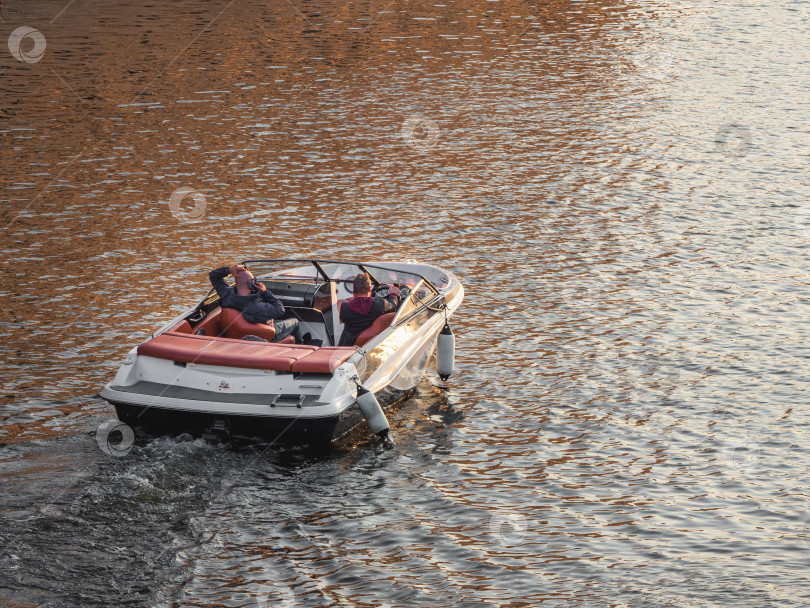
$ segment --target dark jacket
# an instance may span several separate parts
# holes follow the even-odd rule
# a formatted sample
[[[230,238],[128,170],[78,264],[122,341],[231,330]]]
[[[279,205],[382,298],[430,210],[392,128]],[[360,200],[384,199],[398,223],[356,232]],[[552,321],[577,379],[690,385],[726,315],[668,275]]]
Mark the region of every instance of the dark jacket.
[[[396,311],[397,297],[392,295],[387,298],[379,297],[355,297],[342,303],[340,310],[340,318],[344,325],[344,329],[339,342],[339,346],[352,346],[359,335],[373,324],[374,320],[383,314]]]
[[[220,298],[220,305],[225,308],[233,308],[239,310],[246,321],[253,323],[268,323],[272,326],[272,319],[278,318],[284,314],[285,309],[282,303],[268,290],[253,293],[244,296],[238,295],[235,287],[229,287],[224,279],[230,272],[229,267],[221,267],[209,272],[209,278]]]

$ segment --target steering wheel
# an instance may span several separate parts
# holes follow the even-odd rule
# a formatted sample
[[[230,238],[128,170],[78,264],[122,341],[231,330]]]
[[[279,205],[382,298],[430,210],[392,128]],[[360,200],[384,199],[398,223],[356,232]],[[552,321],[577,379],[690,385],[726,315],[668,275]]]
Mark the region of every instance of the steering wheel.
[[[383,283],[376,286],[372,291],[372,296],[379,296],[384,298],[389,296],[390,290],[390,285]]]
[[[390,291],[391,284],[378,284],[372,291],[373,296],[387,297],[389,295]],[[409,287],[403,285],[398,287],[400,293],[398,301],[400,305],[408,296],[410,292]]]

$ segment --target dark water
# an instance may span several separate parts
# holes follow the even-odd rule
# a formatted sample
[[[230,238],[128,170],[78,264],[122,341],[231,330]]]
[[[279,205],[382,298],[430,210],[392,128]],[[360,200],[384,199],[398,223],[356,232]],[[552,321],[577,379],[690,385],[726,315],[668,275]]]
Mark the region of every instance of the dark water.
[[[809,4],[800,2],[384,2],[76,2],[4,2],[0,59],[2,372],[0,396],[0,604],[12,606],[338,606],[793,607],[810,605],[808,350],[808,206]],[[161,438],[116,459],[98,448],[94,430],[115,414],[97,395],[130,347],[203,293],[209,268],[257,256],[420,259],[448,267],[463,277],[468,296],[455,321],[458,370],[445,391],[432,374],[394,417],[397,449],[385,452],[371,441],[325,453],[261,446],[234,448]],[[47,46],[40,58],[35,34],[11,45],[20,26],[38,29]]]

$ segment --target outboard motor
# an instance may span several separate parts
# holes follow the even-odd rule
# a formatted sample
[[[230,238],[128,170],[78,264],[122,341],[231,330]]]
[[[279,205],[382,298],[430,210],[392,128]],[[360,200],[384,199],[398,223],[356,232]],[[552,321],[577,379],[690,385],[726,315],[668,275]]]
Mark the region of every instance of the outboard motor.
[[[229,441],[231,436],[230,422],[226,419],[216,417],[203,434],[202,436],[204,440],[214,444],[225,443]]]
[[[390,427],[386,417],[379,403],[373,393],[364,387],[355,379],[357,386],[357,394],[356,401],[371,430],[382,439],[387,447],[393,447],[393,440],[390,435]]]
[[[455,337],[446,321],[444,327],[437,337],[437,372],[442,381],[446,381],[453,372],[454,366],[454,359]]]

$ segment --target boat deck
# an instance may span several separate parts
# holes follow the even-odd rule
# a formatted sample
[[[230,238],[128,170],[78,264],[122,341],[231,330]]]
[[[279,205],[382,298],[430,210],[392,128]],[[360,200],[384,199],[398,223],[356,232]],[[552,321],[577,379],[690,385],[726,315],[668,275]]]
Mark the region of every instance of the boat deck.
[[[139,355],[169,360],[179,363],[271,370],[296,373],[321,373],[330,374],[357,351],[357,347],[320,347],[283,343],[256,342],[227,338],[196,335],[171,331],[167,331],[139,345],[137,351]]]

